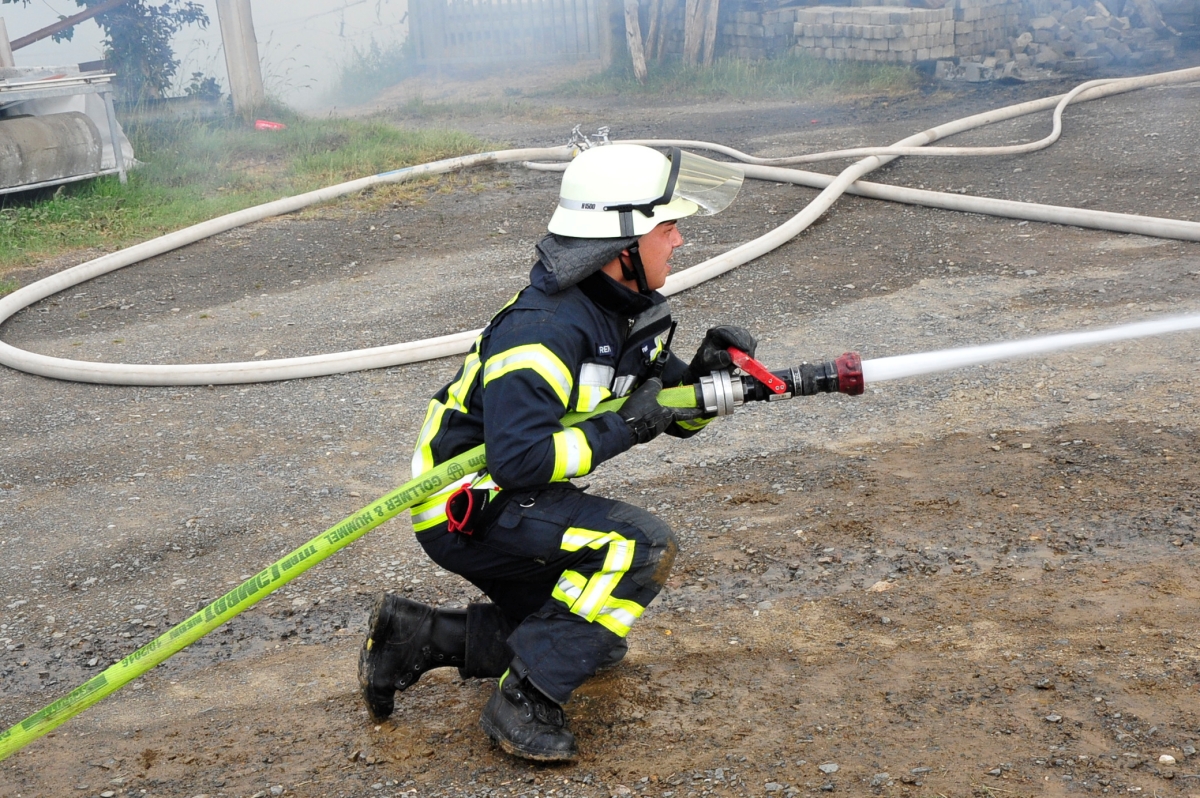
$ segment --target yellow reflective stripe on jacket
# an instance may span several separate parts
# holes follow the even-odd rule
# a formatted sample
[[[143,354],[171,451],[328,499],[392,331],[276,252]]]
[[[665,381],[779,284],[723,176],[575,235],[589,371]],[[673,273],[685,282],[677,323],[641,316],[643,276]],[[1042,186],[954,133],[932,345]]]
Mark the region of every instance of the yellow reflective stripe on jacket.
[[[602,532],[572,527],[564,533],[561,546],[565,551],[576,551],[585,546],[597,550],[607,545],[608,549],[603,568],[592,575],[582,593],[570,606],[571,611],[589,621],[595,621],[610,597],[611,593],[632,564],[636,543],[613,532]]]
[[[562,362],[550,349],[539,343],[514,347],[489,358],[484,367],[483,382],[485,386],[497,378],[521,369],[530,369],[537,373],[553,389],[566,409],[573,385],[571,373]]]
[[[596,408],[599,404],[611,397],[611,392],[608,388],[591,386],[580,384],[575,409],[580,412],[590,412]]]
[[[431,400],[418,440],[413,456],[412,473],[414,478],[426,472],[434,466],[432,448],[432,442],[441,428],[442,419],[448,411],[466,412],[466,403],[467,395],[476,378],[480,368],[478,348],[481,339],[477,338],[473,348],[464,361],[460,377],[448,386],[446,403]]]
[[[665,340],[660,336],[656,336],[654,340],[655,347],[647,357],[648,357],[649,362],[655,362],[665,346]]]
[[[446,522],[447,518],[445,507],[450,495],[465,485],[475,488],[490,489],[496,489],[496,485],[489,475],[485,473],[481,476],[479,472],[473,472],[463,476],[453,483],[432,496],[415,505],[410,509],[412,525],[414,532],[420,532]]]
[[[411,512],[412,527],[414,532],[419,532],[447,522],[445,507],[450,494],[439,494],[432,499],[414,506]]]
[[[569,427],[552,435],[555,453],[555,461],[551,481],[559,481],[589,473],[592,466],[592,452],[584,431],[574,427]]]
[[[575,410],[582,412],[590,412],[612,395],[611,387],[616,370],[611,366],[595,363],[584,363],[580,370],[577,396]]]

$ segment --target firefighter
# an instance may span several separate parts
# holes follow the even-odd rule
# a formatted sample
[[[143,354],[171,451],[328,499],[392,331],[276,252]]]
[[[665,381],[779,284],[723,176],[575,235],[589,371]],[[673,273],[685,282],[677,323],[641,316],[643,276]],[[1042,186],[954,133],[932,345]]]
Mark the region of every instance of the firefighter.
[[[558,204],[538,249],[529,285],[498,312],[478,337],[454,379],[430,400],[413,456],[413,477],[479,444],[486,443],[487,470],[465,476],[412,510],[412,526],[423,549],[440,567],[465,577],[492,601],[458,609],[435,609],[395,595],[382,594],[374,606],[359,663],[359,681],[371,717],[378,722],[392,714],[395,696],[433,667],[456,666],[465,677],[501,677],[481,716],[481,728],[509,754],[537,761],[571,761],[578,751],[561,707],[595,671],[624,657],[629,629],[664,585],[678,550],[671,528],[641,507],[587,493],[570,482],[615,456],[662,433],[688,438],[708,422],[697,411],[663,407],[656,398],[663,385],[691,384],[700,376],[732,365],[725,347],[734,346],[753,354],[756,342],[746,330],[730,326],[711,328],[688,364],[668,352],[672,324],[666,299],[661,294],[674,250],[684,243],[675,222],[700,210],[713,214],[729,204],[742,182],[740,169],[675,149],[669,156],[639,145],[606,145],[583,150],[564,171]],[[602,412],[572,427],[561,424],[567,412],[594,410],[601,401],[628,396],[618,412]]]

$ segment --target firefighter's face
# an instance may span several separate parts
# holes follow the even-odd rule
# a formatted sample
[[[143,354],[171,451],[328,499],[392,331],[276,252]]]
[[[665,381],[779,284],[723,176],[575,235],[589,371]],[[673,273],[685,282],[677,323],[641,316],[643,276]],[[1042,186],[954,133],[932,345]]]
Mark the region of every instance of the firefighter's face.
[[[652,230],[639,238],[638,247],[645,272],[648,286],[651,290],[657,290],[663,287],[670,270],[669,261],[675,249],[683,245],[684,241],[673,220],[658,225]]]

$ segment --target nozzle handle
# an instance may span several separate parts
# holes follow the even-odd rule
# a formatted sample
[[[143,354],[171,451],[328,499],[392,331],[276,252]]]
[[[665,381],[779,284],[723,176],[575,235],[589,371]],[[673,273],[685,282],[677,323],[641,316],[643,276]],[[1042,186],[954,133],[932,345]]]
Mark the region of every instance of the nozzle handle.
[[[776,395],[782,394],[788,391],[788,387],[785,381],[774,374],[762,363],[736,347],[728,347],[727,350],[731,357],[733,364],[762,383]]]

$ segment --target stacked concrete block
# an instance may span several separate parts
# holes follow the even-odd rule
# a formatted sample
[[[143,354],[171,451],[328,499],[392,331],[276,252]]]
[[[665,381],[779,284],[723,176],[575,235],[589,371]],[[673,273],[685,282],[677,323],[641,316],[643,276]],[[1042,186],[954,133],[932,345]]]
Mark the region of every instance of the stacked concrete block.
[[[954,42],[955,54],[959,57],[973,56],[992,52],[999,47],[1004,47],[1017,30],[1021,21],[1022,6],[1018,0],[955,0],[953,4],[955,25]]]
[[[721,25],[720,53],[745,60],[758,60],[786,54],[794,43],[793,27],[799,8],[783,8],[767,11],[740,11],[734,14],[732,19]]]
[[[955,27],[954,8],[933,9],[874,6],[852,8],[820,6],[800,9],[794,27],[796,39],[795,51],[832,60],[845,60],[910,63],[954,56]]]

